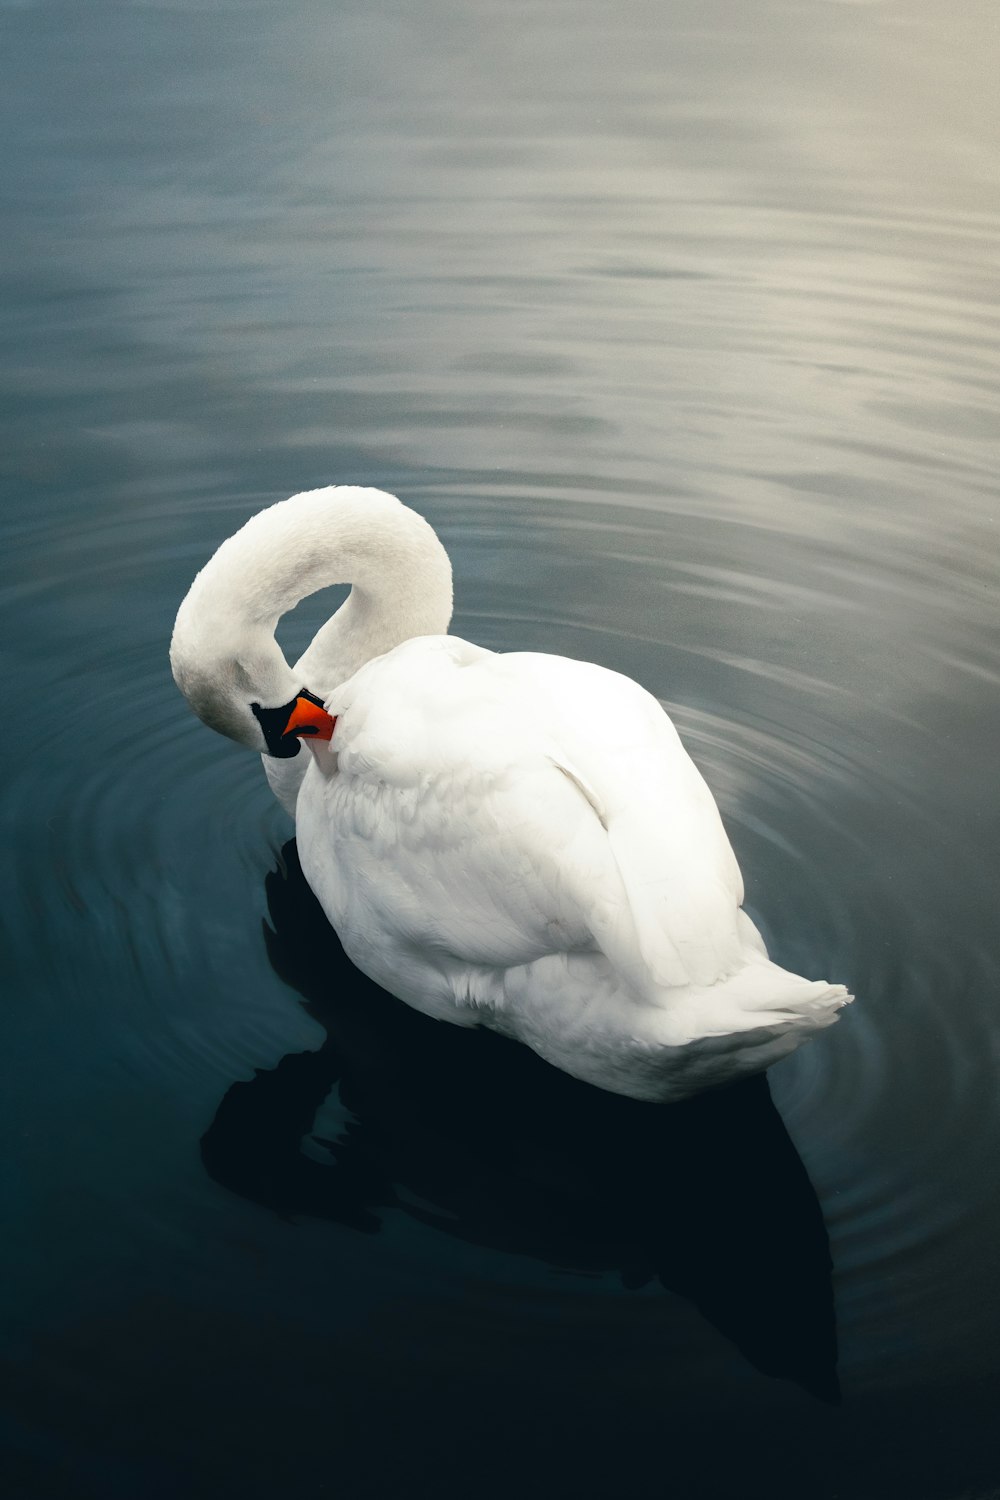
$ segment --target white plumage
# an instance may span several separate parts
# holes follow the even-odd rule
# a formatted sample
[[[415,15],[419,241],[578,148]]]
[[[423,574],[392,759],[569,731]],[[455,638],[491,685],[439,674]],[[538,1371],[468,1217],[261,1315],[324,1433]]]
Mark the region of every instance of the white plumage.
[[[270,783],[294,816],[303,871],[355,964],[389,991],[427,1014],[461,1025],[485,1025],[523,1041],[555,1065],[596,1085],[637,1098],[665,1101],[765,1066],[832,1021],[850,997],[842,987],[804,979],[773,965],[742,906],[743,883],[713,798],[658,702],[631,680],[593,664],[529,652],[499,655],[445,634],[451,613],[450,567],[436,536],[420,517],[380,491],[333,487],[300,495],[259,514],[223,546],[195,581],[178,615],[171,652],[175,677],[199,715],[233,737],[264,750],[259,710],[291,709],[303,688],[321,697],[335,724],[332,737],[291,758],[264,757]],[[352,594],[291,670],[273,640],[276,618],[305,594],[334,581],[353,583]]]

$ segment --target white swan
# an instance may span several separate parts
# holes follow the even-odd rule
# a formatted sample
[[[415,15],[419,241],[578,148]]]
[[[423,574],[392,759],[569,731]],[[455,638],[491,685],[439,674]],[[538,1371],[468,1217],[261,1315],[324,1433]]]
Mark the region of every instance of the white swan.
[[[375,489],[332,487],[294,496],[259,513],[221,547],[197,576],[179,610],[171,646],[172,673],[192,708],[209,726],[262,753],[270,782],[294,816],[303,871],[354,963],[382,986],[423,1013],[461,1025],[485,1025],[524,1042],[557,1067],[610,1091],[646,1100],[671,1100],[768,1065],[829,1023],[851,998],[842,986],[806,980],[773,964],[742,904],[742,879],[712,796],[658,702],[633,681],[596,665],[540,654],[496,654],[446,634],[452,610],[451,568],[431,526],[395,498]],[[291,669],[273,637],[278,618],[306,595],[333,583],[351,583],[352,592]]]

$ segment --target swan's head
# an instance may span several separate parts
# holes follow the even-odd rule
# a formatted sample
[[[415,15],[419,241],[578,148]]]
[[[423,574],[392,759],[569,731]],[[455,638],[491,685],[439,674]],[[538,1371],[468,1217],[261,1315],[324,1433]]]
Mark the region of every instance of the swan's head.
[[[303,687],[290,703],[276,708],[265,708],[256,703],[251,703],[251,709],[263,732],[268,753],[279,758],[287,758],[297,753],[300,738],[328,741],[332,738],[337,718],[329,714],[324,707],[321,699]]]
[[[196,715],[212,729],[261,753],[285,759],[298,753],[300,738],[330,740],[335,720],[326,712],[322,700],[297,679],[271,636],[246,632],[240,640],[232,639],[228,622],[218,621],[218,629],[207,628],[204,608],[194,586],[179,610],[169,655],[174,679]]]

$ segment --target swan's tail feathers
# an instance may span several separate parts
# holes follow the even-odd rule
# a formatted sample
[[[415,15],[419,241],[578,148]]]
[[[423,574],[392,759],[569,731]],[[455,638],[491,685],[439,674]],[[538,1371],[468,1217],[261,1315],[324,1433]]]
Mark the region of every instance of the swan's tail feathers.
[[[683,1009],[683,1024],[690,1029],[690,1038],[734,1035],[751,1031],[768,1034],[771,1038],[787,1038],[789,1051],[811,1033],[829,1026],[837,1020],[839,1012],[854,999],[844,986],[822,981],[807,980],[755,955],[753,959],[733,975],[704,990],[692,989]]]

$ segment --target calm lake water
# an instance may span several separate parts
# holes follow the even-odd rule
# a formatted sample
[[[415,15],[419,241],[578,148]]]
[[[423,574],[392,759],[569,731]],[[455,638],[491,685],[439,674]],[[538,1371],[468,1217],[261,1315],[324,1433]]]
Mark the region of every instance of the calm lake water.
[[[3,1237],[3,1428],[15,1497],[677,1496],[679,1500],[983,1500],[1000,1486],[998,760],[998,26],[993,1],[657,0],[429,0],[425,3],[9,0],[0,5],[4,200],[3,440],[7,750],[3,913],[12,968],[2,1009],[8,1221]],[[747,878],[748,905],[782,964],[847,983],[859,999],[834,1030],[747,1087],[659,1111],[576,1085],[510,1044],[425,1023],[354,976],[313,907],[258,761],[198,725],[171,684],[165,653],[175,609],[197,567],[256,508],[329,481],[392,489],[436,525],[456,565],[456,631],[492,648],[558,651],[631,673],[664,701],[716,795]],[[285,644],[303,644],[332,602],[319,597],[285,623]]]

